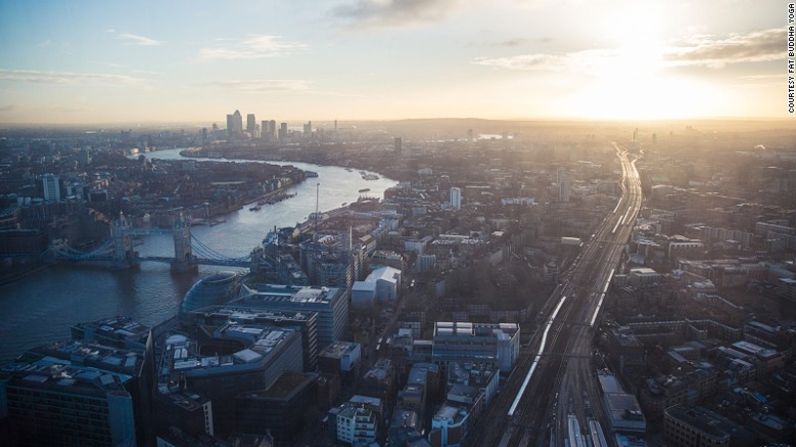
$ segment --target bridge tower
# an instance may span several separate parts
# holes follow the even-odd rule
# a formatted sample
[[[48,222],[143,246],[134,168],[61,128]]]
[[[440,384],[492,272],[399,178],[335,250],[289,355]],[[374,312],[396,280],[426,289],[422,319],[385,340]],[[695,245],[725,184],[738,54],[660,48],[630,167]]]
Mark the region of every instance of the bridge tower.
[[[111,224],[111,238],[113,242],[113,262],[118,267],[136,267],[138,263],[137,260],[137,254],[134,249],[133,239],[129,233],[131,226],[129,221],[122,211],[117,219],[113,220]]]
[[[181,212],[175,220],[173,229],[174,249],[174,260],[171,265],[171,270],[178,273],[189,272],[194,272],[198,270],[198,265],[195,260],[192,251],[191,239],[190,222]]]

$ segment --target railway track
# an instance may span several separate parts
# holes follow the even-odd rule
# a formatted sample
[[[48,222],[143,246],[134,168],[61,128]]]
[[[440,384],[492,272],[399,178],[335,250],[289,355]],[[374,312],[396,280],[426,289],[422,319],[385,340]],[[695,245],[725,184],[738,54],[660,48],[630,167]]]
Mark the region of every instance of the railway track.
[[[561,276],[562,282],[553,292],[543,308],[542,314],[550,316],[521,351],[517,366],[502,389],[501,393],[482,419],[487,423],[468,438],[467,446],[495,445],[499,446],[539,445],[548,439],[548,445],[560,445],[563,419],[561,415],[573,408],[583,416],[584,409],[573,401],[588,396],[589,413],[602,416],[595,397],[594,379],[590,372],[590,361],[592,329],[596,322],[608,284],[612,276],[641,204],[640,186],[633,162],[628,161],[627,154],[616,147],[623,169],[622,196],[614,209],[604,220],[573,265]],[[572,393],[580,391],[584,394],[573,398]]]

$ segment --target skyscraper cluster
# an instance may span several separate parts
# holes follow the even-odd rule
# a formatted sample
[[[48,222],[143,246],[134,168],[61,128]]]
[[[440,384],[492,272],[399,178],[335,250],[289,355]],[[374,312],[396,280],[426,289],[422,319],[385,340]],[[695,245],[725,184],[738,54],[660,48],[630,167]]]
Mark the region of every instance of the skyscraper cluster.
[[[277,129],[275,120],[262,120],[260,125],[258,126],[255,113],[251,113],[247,114],[245,131],[243,126],[242,115],[239,110],[235,110],[235,113],[227,115],[227,134],[230,139],[237,139],[246,136],[250,138],[260,138],[274,142],[277,138]],[[287,123],[281,123],[286,133]]]
[[[263,120],[258,124],[255,113],[246,114],[246,124],[244,128],[242,115],[238,109],[233,114],[227,114],[226,119],[227,124],[226,129],[227,138],[231,140],[244,139],[253,139],[257,138],[269,143],[284,142],[289,139],[318,140],[337,139],[338,123],[335,119],[333,130],[313,127],[312,121],[308,121],[302,125],[302,130],[291,132],[286,122],[281,122],[278,127],[276,120]],[[400,141],[397,140],[398,152],[400,152]],[[207,138],[203,137],[204,143]]]

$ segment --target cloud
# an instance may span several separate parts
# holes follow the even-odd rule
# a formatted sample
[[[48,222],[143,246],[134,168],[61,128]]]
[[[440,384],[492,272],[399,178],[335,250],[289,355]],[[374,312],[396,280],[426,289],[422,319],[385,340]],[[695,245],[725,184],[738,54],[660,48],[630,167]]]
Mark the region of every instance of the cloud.
[[[118,83],[131,84],[141,84],[147,81],[145,79],[125,75],[101,73],[88,73],[60,72],[29,70],[0,69],[0,80],[36,83],[45,83],[62,84],[86,82],[98,82],[118,84]]]
[[[489,58],[487,57],[480,57],[473,60],[474,64],[512,70],[555,70],[562,67],[566,63],[567,56],[538,53],[534,54],[529,54],[504,57]]]
[[[511,47],[515,47],[523,45],[529,43],[528,39],[522,38],[513,38],[493,43],[496,46]]]
[[[145,46],[160,46],[163,42],[156,40],[152,38],[136,34],[131,33],[127,33],[117,32],[117,30],[113,28],[109,28],[105,30],[108,34],[113,34],[117,40],[121,40],[128,44],[132,45]]]
[[[701,65],[713,67],[721,67],[728,64],[777,60],[784,57],[784,50],[785,34],[784,30],[775,28],[743,34],[732,34],[724,38],[717,38],[713,36],[696,36],[680,44],[669,48],[666,54],[666,59],[675,65]]]
[[[754,75],[750,75],[740,76],[740,79],[745,80],[776,80],[781,81],[787,76],[783,74],[756,74]]]
[[[331,15],[345,20],[356,26],[367,27],[392,27],[409,25],[424,22],[433,22],[444,18],[460,0],[357,0],[352,3],[340,5],[331,10]]]
[[[130,44],[142,46],[158,46],[162,44],[162,42],[148,37],[143,36],[130,33],[119,33],[116,37],[116,39],[123,40]]]
[[[308,90],[310,86],[310,82],[306,80],[276,79],[260,79],[256,80],[226,80],[213,83],[220,86],[248,92],[293,91],[301,91]]]
[[[304,44],[285,40],[280,36],[276,35],[251,35],[230,46],[220,46],[204,48],[200,49],[199,54],[200,59],[207,60],[227,60],[256,59],[289,55],[297,51],[306,47]]]
[[[674,68],[686,66],[702,66],[717,68],[730,64],[777,60],[784,57],[783,42],[785,37],[782,31],[777,29],[771,29],[744,34],[733,34],[723,38],[708,36],[699,36],[666,46],[659,50],[661,57],[659,62],[661,68]],[[585,72],[602,67],[617,61],[626,62],[629,57],[638,57],[634,54],[628,55],[619,49],[594,49],[557,53],[534,53],[500,57],[479,57],[472,60],[474,64],[509,70],[536,71],[555,71],[569,69]]]
[[[566,69],[588,70],[619,56],[616,50],[592,49],[566,53],[535,53],[504,57],[480,57],[473,60],[474,64],[509,70],[534,71],[556,71]]]

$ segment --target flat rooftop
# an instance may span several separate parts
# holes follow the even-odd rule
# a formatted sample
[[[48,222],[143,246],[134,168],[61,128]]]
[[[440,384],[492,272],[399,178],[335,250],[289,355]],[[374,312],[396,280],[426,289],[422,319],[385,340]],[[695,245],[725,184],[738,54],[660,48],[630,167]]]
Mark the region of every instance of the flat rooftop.
[[[99,395],[114,392],[126,392],[124,385],[131,380],[131,376],[124,374],[89,366],[78,366],[67,360],[29,353],[12,362],[0,367],[0,378],[7,380],[9,384],[18,386],[50,389],[61,392]]]
[[[769,359],[779,356],[778,352],[772,349],[766,348],[747,341],[742,340],[734,343],[732,345],[735,349],[744,352],[748,353],[762,359]]]
[[[287,400],[300,390],[309,385],[317,379],[318,375],[314,373],[302,373],[290,371],[286,371],[280,375],[276,381],[271,386],[265,390],[245,394],[245,396],[249,396],[258,398],[274,400]]]
[[[434,336],[486,336],[504,334],[512,336],[519,331],[519,325],[516,323],[496,323],[498,324],[486,323],[458,322],[446,322],[436,322],[434,328]]]
[[[46,356],[49,356],[68,361],[75,365],[96,367],[132,376],[137,375],[143,360],[143,353],[134,350],[124,349],[118,349],[114,347],[75,340],[73,341],[56,342],[34,348],[30,351]]]
[[[686,407],[681,405],[677,405],[664,410],[667,415],[695,427],[704,432],[714,437],[729,438],[730,434],[734,430],[733,423],[726,419],[711,411],[701,407]]]
[[[358,344],[354,342],[337,341],[330,344],[325,348],[323,350],[319,355],[325,357],[340,358],[344,355],[353,352],[358,346]]]
[[[455,424],[460,422],[467,417],[468,413],[465,409],[458,407],[445,404],[441,406],[435,414],[433,418],[436,421],[445,421],[449,424]]]
[[[603,370],[598,373],[598,378],[600,385],[603,394],[616,393],[623,393],[624,391],[620,383],[614,374],[604,372]]]
[[[144,337],[149,332],[149,327],[138,322],[129,317],[121,316],[89,322],[79,323],[74,326],[75,329],[82,330],[93,330],[95,333],[109,337],[124,339]]]
[[[245,306],[225,305],[214,305],[199,309],[190,312],[191,315],[200,316],[210,323],[217,321],[221,321],[225,322],[232,321],[237,322],[278,321],[282,320],[300,322],[309,320],[317,313],[312,312],[290,311],[283,311],[259,309],[254,309]]]
[[[332,287],[296,286],[269,284],[256,284],[252,285],[243,285],[242,290],[242,300],[246,302],[258,302],[262,303],[273,302],[284,302],[310,304],[331,304],[341,293],[341,289]]]
[[[172,332],[165,334],[163,339],[164,349],[159,365],[159,388],[162,393],[169,393],[172,374],[207,375],[233,373],[263,367],[268,364],[277,352],[280,345],[292,337],[300,335],[294,329],[267,325],[243,324],[231,322],[214,330],[210,341],[233,341],[241,344],[240,349],[230,354],[204,355],[200,351],[203,344],[185,332]]]
[[[621,393],[611,393],[604,396],[604,401],[606,405],[606,412],[610,419],[613,429],[619,431],[642,432],[646,432],[646,421],[635,396],[631,394]]]

